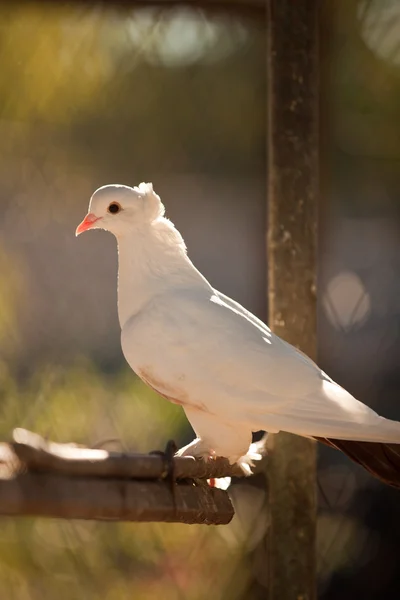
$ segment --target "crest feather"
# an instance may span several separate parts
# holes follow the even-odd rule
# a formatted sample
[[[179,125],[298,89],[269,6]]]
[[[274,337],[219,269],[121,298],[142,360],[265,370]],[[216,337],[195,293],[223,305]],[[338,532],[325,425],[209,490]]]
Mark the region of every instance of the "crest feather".
[[[142,182],[135,189],[139,192],[143,199],[143,207],[146,217],[151,221],[152,221],[164,215],[165,211],[165,208],[161,201],[160,197],[154,192],[152,183],[146,183]]]

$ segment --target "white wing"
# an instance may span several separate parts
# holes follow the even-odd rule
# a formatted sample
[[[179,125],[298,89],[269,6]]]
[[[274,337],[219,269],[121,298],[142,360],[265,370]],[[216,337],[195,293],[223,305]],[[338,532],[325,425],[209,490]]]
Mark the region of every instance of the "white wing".
[[[211,295],[207,290],[178,290],[156,297],[144,311],[129,321],[122,332],[122,348],[129,363],[140,376],[162,394],[191,410],[201,410],[215,415],[218,420],[246,424],[253,430],[263,429],[270,432],[282,430],[302,435],[371,441],[400,441],[400,425],[382,418],[358,401],[324,374],[310,359],[272,333],[268,327],[234,301],[217,292]]]

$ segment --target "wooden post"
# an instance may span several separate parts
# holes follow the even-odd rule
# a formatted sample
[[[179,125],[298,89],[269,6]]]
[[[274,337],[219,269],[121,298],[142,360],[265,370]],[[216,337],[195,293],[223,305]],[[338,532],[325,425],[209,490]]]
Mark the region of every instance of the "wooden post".
[[[269,0],[268,30],[268,255],[269,323],[273,331],[315,360],[316,354],[316,263],[318,178],[318,55],[318,7],[321,0]],[[285,433],[269,436],[269,451],[268,464],[270,512],[269,551],[269,600],[314,600],[316,596],[315,547],[316,529],[316,450],[314,441]]]

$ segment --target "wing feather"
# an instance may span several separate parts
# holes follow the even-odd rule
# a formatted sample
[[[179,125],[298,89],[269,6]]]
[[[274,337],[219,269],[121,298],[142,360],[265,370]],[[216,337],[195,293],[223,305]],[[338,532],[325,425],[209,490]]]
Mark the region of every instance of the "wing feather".
[[[173,397],[188,407],[202,406],[206,411],[228,420],[245,423],[253,430],[262,429],[272,432],[282,430],[305,435],[379,441],[400,440],[400,426],[379,416],[335,383],[306,356],[271,332],[265,324],[237,303],[220,293],[195,290],[180,290],[155,299],[145,312],[128,323],[129,335],[123,331],[122,342],[124,354],[134,370],[140,372],[144,363],[151,364],[159,382],[174,393]],[[137,348],[132,347],[133,340]]]

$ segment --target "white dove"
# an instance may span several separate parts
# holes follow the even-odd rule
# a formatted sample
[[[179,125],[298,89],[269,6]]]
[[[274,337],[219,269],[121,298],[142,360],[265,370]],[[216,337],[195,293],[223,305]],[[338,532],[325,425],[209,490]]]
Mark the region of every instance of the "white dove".
[[[118,283],[118,308],[123,353],[130,366],[143,381],[171,402],[181,405],[197,436],[193,442],[181,450],[179,454],[206,458],[220,456],[228,458],[231,464],[238,463],[248,475],[254,459],[260,458],[257,446],[251,444],[252,432],[262,430],[272,434],[282,431],[313,438],[340,449],[381,479],[392,485],[400,486],[400,423],[383,418],[335,383],[310,359],[274,334],[265,324],[232,299],[215,290],[189,259],[183,238],[172,222],[164,217],[164,206],[150,183],[143,183],[134,188],[122,185],[109,185],[99,188],[90,199],[89,212],[77,229],[76,236],[89,229],[100,228],[111,232],[117,237],[119,262]]]

